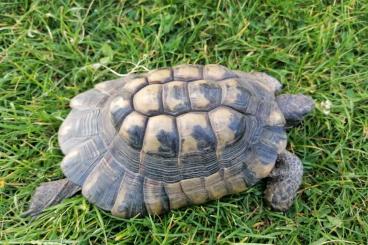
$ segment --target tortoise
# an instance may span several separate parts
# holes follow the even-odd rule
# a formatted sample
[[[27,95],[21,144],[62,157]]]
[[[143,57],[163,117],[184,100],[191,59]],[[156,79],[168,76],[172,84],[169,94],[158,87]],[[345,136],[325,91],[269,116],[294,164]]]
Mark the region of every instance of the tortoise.
[[[292,204],[302,180],[303,168],[301,160],[286,149],[287,141],[286,129],[302,120],[306,114],[314,108],[314,103],[311,97],[300,94],[284,94],[278,95],[282,87],[279,81],[265,73],[234,71],[217,64],[201,65],[186,64],[167,68],[161,68],[144,73],[128,74],[119,79],[106,81],[98,84],[93,88],[74,97],[70,102],[71,111],[59,129],[58,138],[61,149],[65,156],[60,165],[66,178],[41,184],[31,199],[30,207],[23,215],[36,216],[46,208],[74,195],[81,190],[84,197],[103,210],[111,211],[112,215],[127,218],[137,216],[162,214],[167,211],[195,204],[201,204],[230,194],[242,192],[262,179],[268,180],[264,197],[273,209],[285,212]]]

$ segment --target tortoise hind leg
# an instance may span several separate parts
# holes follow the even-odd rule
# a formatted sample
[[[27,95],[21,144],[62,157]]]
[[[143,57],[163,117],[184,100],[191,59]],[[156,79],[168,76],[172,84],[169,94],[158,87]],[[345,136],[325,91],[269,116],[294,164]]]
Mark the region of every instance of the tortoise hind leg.
[[[41,213],[44,209],[50,206],[60,203],[64,199],[72,196],[81,189],[81,187],[73,183],[67,179],[63,179],[55,181],[42,183],[36,190],[31,199],[29,208],[26,212],[22,213],[23,217],[29,216],[34,217]]]
[[[273,209],[281,211],[286,211],[290,207],[302,180],[303,170],[302,162],[300,160],[297,156],[285,150],[284,152],[280,153],[277,160],[276,165],[269,176],[270,180],[268,181],[267,186],[265,193],[265,197],[267,201]]]

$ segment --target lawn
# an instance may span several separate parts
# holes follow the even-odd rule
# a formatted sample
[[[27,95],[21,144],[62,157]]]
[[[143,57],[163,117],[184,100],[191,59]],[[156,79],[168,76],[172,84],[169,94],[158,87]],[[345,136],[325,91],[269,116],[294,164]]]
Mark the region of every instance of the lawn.
[[[51,1],[1,0],[0,8],[0,243],[7,244],[29,243],[102,244],[141,243],[154,244],[268,243],[275,244],[366,244],[368,239],[368,35],[368,1],[276,1],[144,1]],[[63,156],[58,146],[57,130],[69,111],[68,103],[72,97],[100,82],[128,72],[136,72],[182,63],[216,63],[244,71],[265,71],[281,81],[285,92],[309,94],[315,99],[317,107],[304,123],[289,131],[288,149],[300,156],[305,168],[303,183],[292,208],[286,213],[272,211],[263,200],[264,183],[259,183],[241,194],[231,196],[199,206],[173,211],[162,216],[130,219],[118,219],[88,203],[80,194],[47,210],[35,220],[21,217],[35,188],[42,182],[63,178],[59,163]]]

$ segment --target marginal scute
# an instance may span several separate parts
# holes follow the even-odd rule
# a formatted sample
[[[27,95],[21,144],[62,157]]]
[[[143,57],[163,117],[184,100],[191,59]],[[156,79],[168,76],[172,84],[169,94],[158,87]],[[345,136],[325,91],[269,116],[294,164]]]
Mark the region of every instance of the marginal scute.
[[[246,161],[246,167],[244,171],[244,172],[248,177],[248,181],[250,185],[255,183],[254,182],[263,178],[267,177],[272,170],[276,161],[277,154],[274,154],[274,160],[273,162],[268,160],[268,157],[264,158],[262,155],[258,155],[260,154],[261,146],[258,145],[253,148],[251,153],[248,154],[248,158]]]
[[[95,204],[101,208],[105,210],[111,210],[115,202],[116,195],[123,175],[124,171],[123,167],[115,160],[107,155],[107,156],[103,158],[91,172],[88,176],[83,185],[82,193],[90,202]]]
[[[162,109],[162,92],[161,94],[162,89],[162,85],[160,84],[152,84],[145,87],[140,90],[134,95],[133,102],[135,110],[146,115],[155,115],[159,113]]]
[[[144,197],[144,201],[148,213],[157,215],[169,210],[169,201],[167,196],[162,182],[156,181],[145,177],[143,189]]]
[[[220,65],[212,64],[208,64],[210,65],[205,65],[203,69],[203,79],[207,80],[218,81],[234,77],[237,75],[225,67]]]
[[[165,83],[173,80],[172,71],[172,69],[170,68],[160,68],[162,69],[157,69],[149,72],[147,75],[147,79],[150,84],[155,83]]]
[[[211,175],[204,178],[205,187],[208,193],[209,199],[211,200],[215,200],[220,198],[224,196],[228,193],[225,182],[219,171],[219,172],[216,173]]]
[[[104,82],[99,83],[95,85],[95,89],[110,96],[116,94],[122,87],[126,82],[135,77],[134,73],[126,76],[125,77],[113,80],[109,80]]]
[[[101,133],[100,128],[102,127],[101,120],[101,110],[78,110],[74,109],[67,117],[59,129],[58,135],[58,139],[60,147],[64,154],[68,154],[69,152],[85,142],[98,135]]]
[[[66,177],[78,185],[82,186],[88,176],[101,159],[103,155],[106,151],[106,146],[102,140],[98,137],[94,137],[86,141],[82,144],[68,152],[63,159],[61,163],[61,167]]]
[[[226,184],[227,189],[229,194],[232,194],[241,192],[245,190],[246,190],[247,186],[244,178],[243,171],[243,165],[240,161],[240,164],[238,163],[229,168],[224,168],[224,174],[223,178]]]
[[[131,94],[133,94],[146,85],[147,85],[147,81],[145,77],[138,77],[127,81],[124,85],[121,91],[124,92],[122,91],[126,92],[125,91]]]
[[[202,178],[193,178],[191,179],[187,179],[180,181],[180,184],[182,189],[186,196],[192,204],[200,204],[205,202],[209,200],[209,198],[206,190]]]
[[[177,209],[189,205],[189,200],[187,196],[185,195],[181,186],[180,182],[177,182],[173,183],[166,183],[164,184],[165,188],[165,192],[166,192],[169,199],[169,203],[170,209]]]
[[[102,107],[106,101],[108,97],[107,95],[102,93],[95,89],[91,89],[87,91],[82,93],[81,93],[73,98],[70,103],[70,107],[74,109],[85,110],[91,110],[98,109]]]
[[[191,65],[187,64],[189,65],[179,65],[174,67],[173,70],[173,80],[188,81],[199,80],[203,79],[203,67],[200,65]]]
[[[143,181],[144,177],[139,174],[135,174],[130,172],[131,171],[126,171],[122,179],[117,195],[114,205],[111,210],[111,213],[116,216],[127,218],[133,217],[138,215],[142,215],[146,213],[146,210],[144,202],[143,185]]]
[[[188,85],[188,91],[192,109],[197,110],[209,110],[219,105],[221,101],[221,88],[218,84],[217,82],[208,81],[204,80],[199,80],[191,82]]]
[[[248,76],[252,79],[257,81],[260,84],[267,90],[271,93],[275,93],[279,92],[282,88],[282,85],[278,80],[271,76],[263,72],[253,72],[249,73],[245,73],[247,77]]]

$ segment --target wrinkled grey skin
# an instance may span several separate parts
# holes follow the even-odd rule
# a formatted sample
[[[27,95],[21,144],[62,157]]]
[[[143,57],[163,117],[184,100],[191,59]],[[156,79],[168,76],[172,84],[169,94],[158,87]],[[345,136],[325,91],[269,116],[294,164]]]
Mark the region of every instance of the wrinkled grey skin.
[[[276,97],[276,100],[283,114],[287,121],[287,127],[289,127],[294,126],[302,121],[305,115],[309,113],[314,107],[314,102],[311,97],[303,95],[304,94],[283,94]]]
[[[285,150],[283,153],[279,154],[275,167],[269,176],[270,180],[268,181],[267,186],[265,193],[265,199],[273,209],[280,211],[286,211],[292,204],[300,185],[302,181],[303,172],[303,168],[302,163],[298,157],[290,152]]]

